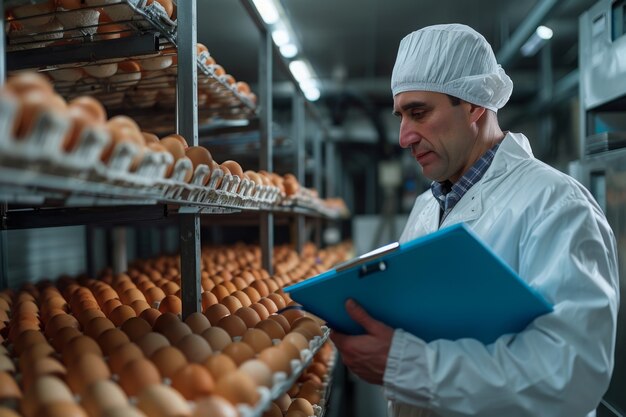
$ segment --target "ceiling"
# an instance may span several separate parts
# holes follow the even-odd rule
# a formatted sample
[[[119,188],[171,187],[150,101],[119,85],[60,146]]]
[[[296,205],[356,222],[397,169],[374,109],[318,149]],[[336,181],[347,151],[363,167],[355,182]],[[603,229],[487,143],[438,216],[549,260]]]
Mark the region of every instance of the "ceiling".
[[[545,1],[457,0],[394,0],[390,1],[372,0],[280,0],[299,39],[302,54],[310,63],[321,81],[322,93],[321,105],[330,97],[347,90],[379,106],[391,106],[389,81],[399,42],[408,33],[426,25],[454,22],[468,24],[483,34],[492,45],[497,54],[524,20]],[[211,53],[235,78],[255,84],[258,77],[258,51],[260,43],[259,31],[240,1],[230,0],[198,1],[198,41],[207,45]],[[542,23],[554,29],[554,36],[551,41],[552,61],[555,81],[577,67],[578,16],[596,2],[586,0],[560,0]],[[522,104],[532,100],[537,94],[539,63],[537,56],[530,58],[515,56],[505,67],[515,84],[512,103]],[[280,95],[284,74],[279,73],[284,67],[275,64],[276,94]]]

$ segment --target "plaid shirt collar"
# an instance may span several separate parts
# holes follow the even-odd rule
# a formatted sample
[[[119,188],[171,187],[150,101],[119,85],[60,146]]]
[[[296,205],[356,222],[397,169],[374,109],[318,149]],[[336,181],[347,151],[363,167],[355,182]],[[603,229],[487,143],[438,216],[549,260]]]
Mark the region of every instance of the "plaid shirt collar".
[[[441,183],[434,181],[431,184],[431,190],[441,209],[440,224],[443,220],[468,190],[481,179],[491,164],[494,158],[500,143],[497,143],[472,165],[468,171],[453,185],[448,180]]]

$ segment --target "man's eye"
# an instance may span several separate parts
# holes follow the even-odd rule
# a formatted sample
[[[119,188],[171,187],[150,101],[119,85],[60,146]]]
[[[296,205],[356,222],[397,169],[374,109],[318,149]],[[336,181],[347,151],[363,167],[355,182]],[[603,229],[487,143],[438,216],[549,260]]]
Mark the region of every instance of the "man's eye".
[[[411,117],[415,119],[419,119],[419,118],[423,117],[423,116],[425,112],[421,111],[416,111],[418,112],[413,112],[411,113]]]

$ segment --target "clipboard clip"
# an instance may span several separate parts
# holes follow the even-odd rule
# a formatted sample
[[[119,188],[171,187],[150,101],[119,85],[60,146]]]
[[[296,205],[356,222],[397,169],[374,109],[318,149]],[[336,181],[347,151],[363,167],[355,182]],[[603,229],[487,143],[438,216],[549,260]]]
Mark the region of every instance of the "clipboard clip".
[[[387,268],[386,262],[384,261],[378,261],[380,262],[375,262],[370,264],[361,266],[359,273],[360,278],[364,278],[363,277],[372,273],[385,271]]]
[[[336,272],[340,272],[351,268],[371,261],[387,255],[392,252],[398,249],[400,246],[399,242],[393,242],[393,243],[383,246],[372,251],[364,254],[354,259],[340,264],[335,267]],[[386,265],[383,261],[381,264],[385,265],[384,267],[386,270]],[[381,271],[385,269],[376,269],[376,271]],[[369,271],[365,273],[375,272],[373,271]],[[364,266],[364,268],[369,267],[370,266]],[[374,267],[379,264],[376,263]]]

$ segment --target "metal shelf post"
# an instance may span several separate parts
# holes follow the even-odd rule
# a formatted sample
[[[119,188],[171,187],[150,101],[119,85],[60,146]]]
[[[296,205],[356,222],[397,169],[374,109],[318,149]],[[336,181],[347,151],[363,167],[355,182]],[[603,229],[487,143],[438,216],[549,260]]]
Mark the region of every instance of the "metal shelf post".
[[[179,2],[177,10],[178,75],[177,80],[177,131],[193,146],[198,146],[197,97],[197,4],[196,0]],[[200,214],[181,214],[180,219],[181,290],[182,310],[183,320],[192,313],[202,310],[200,300],[201,295],[200,282],[201,263],[200,250]]]
[[[4,289],[8,287],[8,232],[6,229],[6,222],[7,204],[0,201],[0,271],[0,289]]]
[[[295,170],[297,179],[301,186],[305,186],[305,157],[306,143],[305,107],[304,98],[298,88],[295,88],[292,100],[292,134],[295,145]],[[295,216],[295,236],[296,252],[301,253],[306,240],[305,221],[305,217],[302,213]]]
[[[273,109],[272,76],[273,41],[270,32],[266,30],[261,32],[261,41],[259,59],[259,93],[261,100],[259,108],[260,128],[260,159],[259,164],[262,169],[272,173],[273,167],[273,157],[272,144],[273,140],[272,131]],[[262,267],[267,270],[270,275],[273,275],[273,269],[272,260],[274,241],[274,218],[272,213],[268,212],[260,214],[260,241],[262,256]]]

